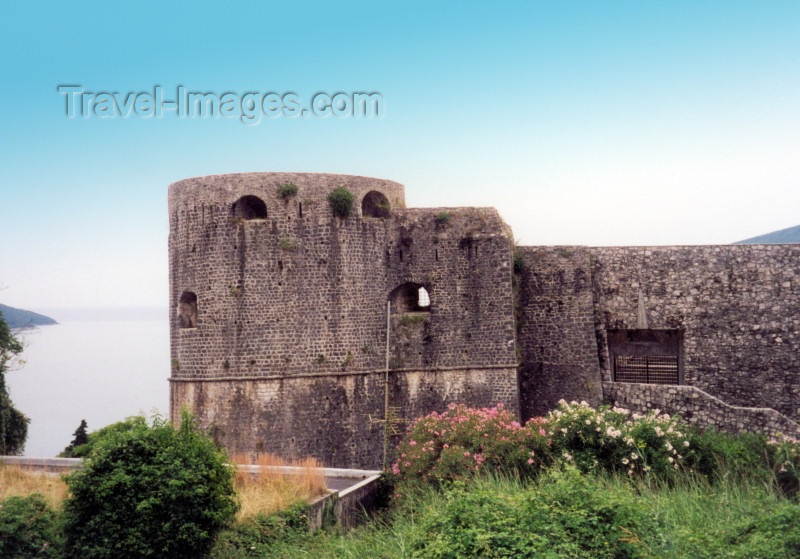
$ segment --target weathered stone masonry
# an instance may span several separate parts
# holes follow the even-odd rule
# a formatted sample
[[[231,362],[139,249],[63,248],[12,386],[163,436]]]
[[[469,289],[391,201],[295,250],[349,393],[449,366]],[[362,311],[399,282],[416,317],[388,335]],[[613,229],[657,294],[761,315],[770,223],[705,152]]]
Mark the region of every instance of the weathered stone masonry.
[[[511,276],[511,232],[493,209],[458,208],[433,210],[405,209],[402,186],[388,181],[339,175],[265,173],[205,177],[178,182],[170,187],[170,282],[175,311],[171,324],[173,364],[171,380],[171,412],[174,418],[187,404],[232,452],[266,450],[287,456],[315,455],[330,466],[380,465],[383,427],[374,421],[384,417],[384,379],[387,300],[391,300],[390,400],[400,418],[412,418],[457,402],[488,406],[500,402],[517,412],[518,396]],[[355,215],[345,219],[334,216],[325,198],[336,186],[345,186],[356,196]],[[360,215],[363,200],[380,192],[392,210],[386,218]],[[405,312],[403,297],[422,286],[430,296],[429,308]],[[297,194],[284,200],[277,189],[290,182],[297,186]],[[195,296],[195,322],[185,317]],[[245,200],[253,211],[242,211]],[[436,218],[446,210],[448,220]]]
[[[607,360],[606,331],[610,328],[635,328],[638,291],[642,292],[651,329],[678,329],[683,332],[684,383],[698,388],[731,405],[772,408],[789,417],[797,418],[800,404],[800,245],[729,245],[725,246],[645,247],[594,248],[592,270],[598,348],[605,382],[612,381]]]
[[[383,443],[384,384],[387,300],[390,304],[390,399],[398,417],[410,419],[460,401],[477,407],[502,403],[524,418],[545,413],[561,398],[599,402],[603,399],[639,408],[648,403],[726,428],[785,429],[800,415],[800,302],[799,245],[743,245],[692,247],[513,247],[513,233],[491,208],[406,209],[403,186],[374,178],[321,174],[249,173],[188,179],[171,185],[169,197],[172,370],[171,413],[174,419],[188,405],[231,452],[267,450],[290,458],[312,454],[331,466],[379,467]],[[633,332],[630,347],[636,348],[644,319],[650,338],[666,331],[680,344],[681,386],[614,383],[608,332]],[[336,218],[326,200],[329,192],[343,185],[355,195],[354,215]],[[514,250],[525,264],[520,274],[512,273]],[[297,192],[283,196],[279,188],[292,182]],[[770,408],[777,411],[742,412],[741,407]]]

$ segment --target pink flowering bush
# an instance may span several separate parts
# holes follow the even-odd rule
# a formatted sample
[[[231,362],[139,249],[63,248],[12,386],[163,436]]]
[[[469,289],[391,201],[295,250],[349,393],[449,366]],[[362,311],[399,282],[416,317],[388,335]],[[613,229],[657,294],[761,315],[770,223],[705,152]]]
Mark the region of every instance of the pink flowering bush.
[[[770,441],[762,434],[745,433],[737,435],[717,433],[712,429],[701,431],[685,424],[678,417],[651,410],[644,414],[633,413],[623,408],[601,406],[596,409],[584,403],[562,401],[545,418],[533,418],[522,427],[501,404],[493,408],[474,409],[452,403],[444,413],[433,413],[414,421],[397,450],[397,461],[392,468],[393,473],[407,483],[426,483],[439,484],[485,472],[515,472],[525,476],[533,476],[544,466],[552,464],[568,464],[584,472],[619,472],[631,477],[654,476],[664,480],[672,478],[680,471],[691,471],[713,482],[737,466],[743,475],[758,475],[790,496],[800,492],[800,442],[787,437]]]
[[[422,481],[434,484],[464,478],[478,473],[492,471],[517,472],[523,475],[532,475],[547,461],[546,420],[539,418],[530,421],[524,426],[520,425],[511,413],[500,404],[493,408],[473,409],[463,405],[451,404],[444,413],[434,412],[413,422],[397,450],[397,461],[392,468],[393,473],[407,481]]]

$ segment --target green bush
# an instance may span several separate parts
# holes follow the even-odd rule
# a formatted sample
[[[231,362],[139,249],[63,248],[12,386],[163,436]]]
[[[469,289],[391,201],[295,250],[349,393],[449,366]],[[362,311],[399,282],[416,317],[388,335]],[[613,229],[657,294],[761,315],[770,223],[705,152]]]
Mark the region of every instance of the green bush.
[[[644,508],[639,505],[631,493],[609,489],[599,491],[595,481],[586,478],[574,468],[549,470],[536,485],[499,491],[496,484],[475,484],[467,489],[458,486],[443,495],[444,505],[423,516],[417,538],[412,544],[413,556],[434,559],[460,559],[466,557],[484,557],[518,559],[548,557],[634,558],[648,556],[640,541],[639,536],[657,529],[656,523]]]
[[[756,557],[760,559],[781,559],[791,557],[800,557],[800,506],[793,503],[782,503],[777,508],[752,519],[740,523],[734,528],[733,533],[724,543],[727,552],[726,556],[744,559]]]
[[[690,440],[694,451],[689,454],[688,464],[691,469],[701,475],[711,483],[715,483],[725,475],[738,477],[759,477],[763,479],[769,478],[771,473],[766,460],[767,438],[764,434],[749,433],[731,434],[718,431],[711,426],[705,429],[693,429],[690,433]]]
[[[26,497],[12,496],[0,503],[0,557],[12,559],[43,558],[52,558],[61,557],[62,537],[58,527],[58,515],[46,502],[41,495],[36,494]]]
[[[233,484],[234,471],[226,462],[226,457],[197,427],[193,417],[185,412],[178,430],[158,416],[149,424],[142,418],[131,419],[127,430],[120,429],[97,444],[87,458],[84,469],[66,477],[71,495],[64,502],[66,547],[69,557],[85,559],[195,558],[204,556],[212,547],[216,533],[232,519],[237,509]]]
[[[339,186],[328,195],[328,201],[335,215],[342,218],[347,218],[352,214],[355,197],[345,186]]]
[[[122,421],[111,424],[88,434],[86,443],[77,445],[72,444],[66,448],[59,455],[59,457],[85,457],[90,454],[95,447],[107,440],[139,428],[146,427],[147,423],[146,418],[139,416],[135,416]]]
[[[298,542],[308,537],[309,532],[308,509],[308,504],[300,502],[273,514],[257,514],[223,531],[215,543],[211,556],[215,559],[225,559],[258,558],[268,556],[273,547],[278,543],[284,544],[294,542]]]

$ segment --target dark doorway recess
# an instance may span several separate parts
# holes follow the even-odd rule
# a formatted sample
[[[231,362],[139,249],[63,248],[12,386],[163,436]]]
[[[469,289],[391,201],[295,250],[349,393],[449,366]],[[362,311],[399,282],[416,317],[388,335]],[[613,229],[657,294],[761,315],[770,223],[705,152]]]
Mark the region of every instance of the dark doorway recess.
[[[197,328],[197,297],[194,292],[184,291],[180,297],[177,311],[178,317],[179,328]]]
[[[607,333],[613,380],[619,382],[677,385],[683,383],[683,365],[682,361],[683,345],[683,330],[627,329],[610,329]]]
[[[264,201],[258,197],[253,195],[247,195],[240,198],[232,206],[233,217],[246,220],[257,219],[267,219],[267,209]]]
[[[366,194],[362,200],[362,216],[369,217],[388,218],[390,215],[390,205],[386,196],[378,191],[371,191]]]

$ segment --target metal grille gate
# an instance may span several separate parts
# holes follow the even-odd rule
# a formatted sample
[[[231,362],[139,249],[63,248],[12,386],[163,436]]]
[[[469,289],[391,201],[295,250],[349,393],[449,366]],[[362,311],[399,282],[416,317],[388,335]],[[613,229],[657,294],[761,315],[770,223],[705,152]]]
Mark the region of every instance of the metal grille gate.
[[[646,356],[614,355],[614,378],[616,382],[644,383],[657,384],[679,384],[678,355],[656,355]]]

